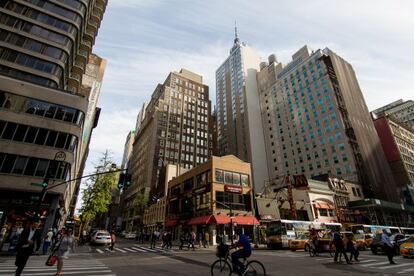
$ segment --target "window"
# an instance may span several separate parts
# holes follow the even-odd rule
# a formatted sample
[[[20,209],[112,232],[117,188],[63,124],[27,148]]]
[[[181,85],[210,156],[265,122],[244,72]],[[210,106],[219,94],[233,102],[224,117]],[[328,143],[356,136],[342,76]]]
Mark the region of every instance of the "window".
[[[45,129],[42,129],[42,128],[38,130],[38,133],[36,138],[35,143],[39,145],[43,145],[45,143],[47,134],[49,132]]]
[[[224,184],[233,184],[233,177],[231,172],[226,172],[228,171],[224,172],[225,178],[224,182],[226,183]]]
[[[18,156],[14,165],[13,172],[11,173],[18,174],[22,174],[25,166],[28,159],[29,158],[25,157]]]
[[[244,187],[248,187],[249,185],[249,176],[245,174],[241,174],[241,185]]]
[[[23,141],[27,131],[28,127],[28,126],[23,125],[19,125],[14,136],[13,140],[21,142]]]
[[[47,160],[40,159],[35,174],[35,176],[42,177],[44,177],[46,172],[46,171],[49,161]]]
[[[221,182],[221,184],[224,180],[224,172],[221,170],[216,169],[215,176],[216,174],[216,182]]]
[[[16,159],[16,157],[17,156],[8,154],[5,159],[2,166],[0,171],[3,173],[10,173],[12,170],[14,163]]]
[[[322,216],[328,216],[328,210],[326,209],[319,209],[319,215]]]
[[[236,185],[240,185],[240,174],[237,173],[233,173],[233,184]]]
[[[17,127],[17,124],[9,122],[8,122],[5,128],[3,133],[2,138],[5,139],[11,140],[13,137]]]
[[[24,172],[25,175],[33,176],[37,166],[38,160],[37,158],[29,158],[29,159]]]

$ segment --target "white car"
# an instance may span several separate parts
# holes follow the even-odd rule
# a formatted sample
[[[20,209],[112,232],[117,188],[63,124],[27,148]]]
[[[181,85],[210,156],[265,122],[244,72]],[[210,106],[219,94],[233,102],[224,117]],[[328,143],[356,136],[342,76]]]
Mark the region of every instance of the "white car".
[[[127,239],[135,239],[136,238],[136,234],[131,232],[129,233],[125,233],[125,236],[123,236]]]
[[[111,237],[109,232],[105,230],[99,230],[94,233],[91,239],[91,243],[94,244],[103,244],[107,245],[111,243]]]

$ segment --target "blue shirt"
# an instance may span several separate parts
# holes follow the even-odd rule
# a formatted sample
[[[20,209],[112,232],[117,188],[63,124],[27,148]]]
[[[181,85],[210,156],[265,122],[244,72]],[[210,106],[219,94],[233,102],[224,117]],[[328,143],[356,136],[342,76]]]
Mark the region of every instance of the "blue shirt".
[[[238,245],[239,243],[242,247],[243,245],[243,251],[246,253],[250,254],[252,250],[251,249],[250,241],[248,239],[244,234],[240,234],[239,237]]]
[[[393,246],[388,235],[384,233],[381,236],[381,241],[382,241],[384,245],[386,245],[390,247],[394,247]]]

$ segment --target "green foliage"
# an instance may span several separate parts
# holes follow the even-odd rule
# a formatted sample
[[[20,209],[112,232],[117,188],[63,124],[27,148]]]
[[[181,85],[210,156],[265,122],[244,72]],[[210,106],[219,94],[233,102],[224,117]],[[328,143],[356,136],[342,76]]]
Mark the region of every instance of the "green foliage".
[[[146,206],[148,200],[144,193],[138,193],[134,199],[133,203],[133,207],[135,211],[136,214],[142,214]]]
[[[90,177],[83,190],[83,194],[82,199],[83,203],[80,210],[82,223],[87,223],[91,221],[96,215],[107,212],[110,204],[112,200],[112,191],[117,185],[119,176],[119,172],[100,174],[99,173],[109,172],[114,169],[112,159],[109,155],[108,151],[106,151],[99,160],[99,164],[95,167],[96,171],[95,172],[97,175]]]

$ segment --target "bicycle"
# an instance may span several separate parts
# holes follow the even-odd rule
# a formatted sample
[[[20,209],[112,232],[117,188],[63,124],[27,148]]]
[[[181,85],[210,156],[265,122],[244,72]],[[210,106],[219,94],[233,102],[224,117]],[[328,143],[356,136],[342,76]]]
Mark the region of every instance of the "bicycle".
[[[221,243],[217,248],[218,250],[216,255],[220,258],[214,262],[211,266],[211,276],[226,275],[230,276],[232,273],[236,273],[233,270],[232,263],[230,255],[230,250],[228,245]],[[250,275],[265,276],[266,272],[264,265],[260,261],[256,260],[252,260],[248,261],[247,258],[243,258],[244,271],[240,274],[244,276]]]

